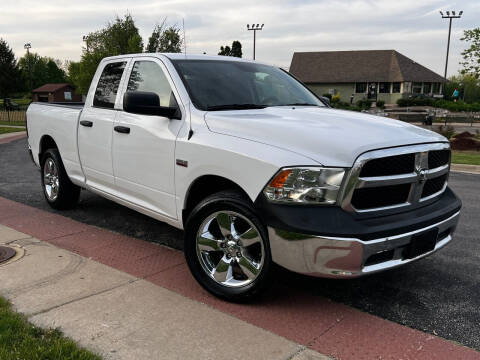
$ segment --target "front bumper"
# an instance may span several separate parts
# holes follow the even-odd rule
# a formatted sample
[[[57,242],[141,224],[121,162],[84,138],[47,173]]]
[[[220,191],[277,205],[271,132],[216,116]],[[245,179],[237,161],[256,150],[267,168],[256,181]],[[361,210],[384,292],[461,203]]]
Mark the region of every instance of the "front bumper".
[[[291,207],[279,209],[276,205],[270,206],[257,198],[256,206],[268,227],[270,245],[273,261],[292,271],[313,276],[351,278],[373,273],[403,265],[429,255],[443,247],[451,241],[459,219],[461,202],[449,188],[437,201],[422,208],[400,214],[369,218],[345,218],[344,211],[336,207],[311,209],[303,209]],[[416,244],[424,242],[423,237],[428,237],[429,246],[424,248]],[[304,231],[292,226],[295,219],[302,224]],[[413,246],[417,251],[411,252]],[[288,212],[291,216],[285,217]],[[288,219],[288,223],[282,221]],[[333,211],[335,215],[329,213]]]

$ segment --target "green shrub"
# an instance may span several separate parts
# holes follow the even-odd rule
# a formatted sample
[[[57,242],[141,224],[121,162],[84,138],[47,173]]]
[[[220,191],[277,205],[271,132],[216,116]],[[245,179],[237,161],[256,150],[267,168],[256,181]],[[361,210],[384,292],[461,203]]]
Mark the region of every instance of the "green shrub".
[[[368,99],[364,99],[362,100],[358,100],[356,104],[359,108],[364,109],[370,109],[372,104],[372,101]]]
[[[352,105],[346,102],[338,101],[340,102],[333,103],[331,104],[333,108],[346,110],[355,111],[360,111],[363,109],[357,106],[353,105]]]
[[[422,106],[432,106],[435,102],[435,100],[431,98],[425,97],[424,98],[418,97],[414,97],[412,98],[401,98],[397,100],[397,105],[401,107]]]
[[[379,108],[384,109],[385,107],[385,101],[381,100],[380,100],[376,102],[376,106]]]
[[[444,100],[443,99],[441,100],[436,100],[434,104],[434,106],[438,108],[442,108],[455,112],[463,111],[470,112],[479,112],[480,110],[480,103],[476,102],[476,103],[469,104],[462,101],[458,101],[456,102]]]
[[[328,93],[326,93],[321,96],[328,98],[330,101],[332,99],[332,95]]]

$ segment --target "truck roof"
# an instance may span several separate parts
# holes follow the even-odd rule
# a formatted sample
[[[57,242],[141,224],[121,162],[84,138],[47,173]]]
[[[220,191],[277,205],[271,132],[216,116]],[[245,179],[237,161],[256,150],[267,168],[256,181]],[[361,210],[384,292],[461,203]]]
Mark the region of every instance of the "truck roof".
[[[251,62],[266,64],[266,63],[245,59],[235,57],[215,55],[197,54],[171,53],[137,53],[135,54],[129,54],[114,56],[106,57],[101,61],[106,61],[116,59],[136,57],[164,57],[168,58],[172,60],[178,59],[197,60],[207,60],[228,61]]]

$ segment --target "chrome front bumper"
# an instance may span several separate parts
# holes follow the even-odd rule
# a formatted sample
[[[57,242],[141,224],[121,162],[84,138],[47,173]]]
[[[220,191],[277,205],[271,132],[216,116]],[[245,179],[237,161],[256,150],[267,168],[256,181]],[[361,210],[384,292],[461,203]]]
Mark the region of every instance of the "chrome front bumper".
[[[274,262],[294,272],[321,277],[336,277],[345,278],[356,277],[369,274],[403,265],[429,255],[440,249],[452,240],[452,236],[458,222],[460,211],[448,218],[435,224],[408,233],[365,241],[354,238],[345,238],[304,235],[275,229],[271,227],[268,228],[272,258]],[[435,228],[438,229],[438,237],[434,248],[415,257],[405,258],[405,249],[411,242],[414,237]]]

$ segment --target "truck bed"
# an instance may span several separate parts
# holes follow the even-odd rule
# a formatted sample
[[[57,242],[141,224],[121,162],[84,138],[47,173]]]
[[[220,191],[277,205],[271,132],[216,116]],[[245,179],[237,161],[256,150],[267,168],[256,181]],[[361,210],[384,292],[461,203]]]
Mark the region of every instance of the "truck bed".
[[[32,102],[31,104],[41,105],[59,107],[63,107],[75,109],[83,109],[85,103],[83,102],[54,102],[50,103],[44,102]]]
[[[27,126],[32,155],[36,164],[40,165],[39,153],[45,137],[49,137],[54,140],[62,156],[63,163],[69,174],[74,178],[81,180],[84,174],[81,170],[79,157],[77,149],[77,130],[79,117],[83,109],[83,103],[54,103],[34,102],[27,108]]]

